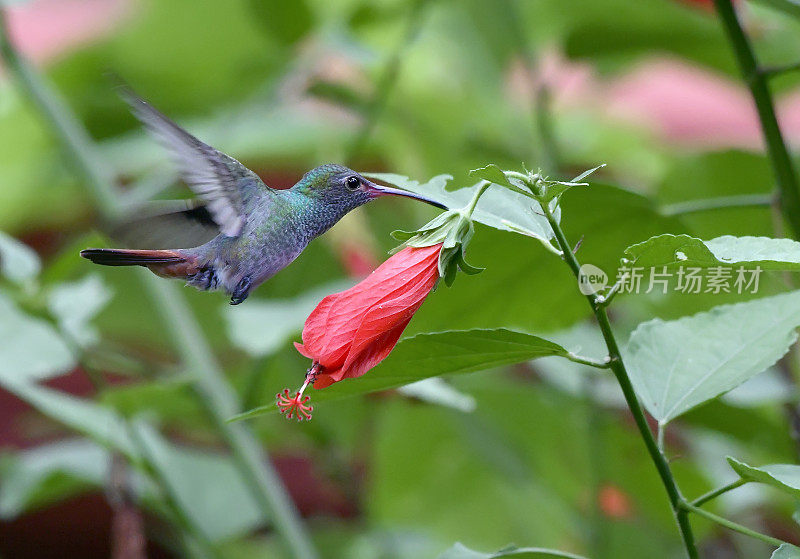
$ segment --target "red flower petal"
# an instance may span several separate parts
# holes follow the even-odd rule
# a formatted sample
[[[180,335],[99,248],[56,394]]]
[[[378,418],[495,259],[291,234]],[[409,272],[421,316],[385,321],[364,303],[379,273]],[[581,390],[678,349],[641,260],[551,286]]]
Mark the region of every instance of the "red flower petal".
[[[348,290],[325,297],[309,316],[303,329],[303,344],[294,344],[300,353],[315,360],[320,366],[314,388],[323,388],[337,381],[362,375],[386,357],[391,351],[409,322],[438,280],[438,261],[441,244],[428,247],[407,247],[387,260],[363,281]]]

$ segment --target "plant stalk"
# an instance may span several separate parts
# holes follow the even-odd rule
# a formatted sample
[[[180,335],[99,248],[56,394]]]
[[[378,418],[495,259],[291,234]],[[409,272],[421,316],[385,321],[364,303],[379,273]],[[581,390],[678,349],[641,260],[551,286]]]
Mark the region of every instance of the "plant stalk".
[[[760,73],[766,77],[770,77],[777,76],[782,74],[796,71],[800,71],[800,62],[793,63],[782,65],[762,67],[760,69]]]
[[[690,559],[698,559],[698,553],[686,510],[681,507],[683,500],[666,458],[661,452],[647,422],[644,412],[639,402],[627,372],[604,306],[598,302],[596,294],[590,294],[586,296],[600,328],[608,350],[610,361],[609,365],[616,378],[647,449],[665,488],[679,528],[687,554]],[[558,222],[553,215],[548,203],[540,204],[544,214],[550,224],[563,255],[565,261],[572,271],[577,280],[580,276],[580,265]]]
[[[782,214],[792,230],[795,238],[800,237],[800,189],[791,159],[777,120],[775,110],[766,74],[759,67],[750,43],[740,24],[731,0],[714,0],[714,4],[734,52],[739,67],[755,104],[765,141],[768,155],[780,195],[780,203]]]
[[[689,503],[695,507],[699,507],[709,501],[710,501],[727,492],[747,484],[747,480],[741,479],[735,481],[704,494]]]
[[[471,200],[468,204],[462,211],[463,215],[467,218],[471,218],[472,214],[473,214],[478,202],[481,197],[486,191],[492,183],[488,181],[482,181],[482,183],[477,187],[476,191]]]
[[[150,274],[143,273],[140,277],[156,307],[160,309],[184,363],[194,376],[194,386],[204,407],[233,453],[234,460],[256,499],[265,518],[271,520],[286,542],[294,557],[305,559],[312,559],[317,557],[297,511],[270,462],[254,436],[244,423],[232,424],[226,421],[240,410],[237,398],[212,354],[209,346],[183,296],[171,285]],[[113,187],[113,176],[98,154],[89,134],[62,100],[18,54],[6,31],[4,12],[0,8],[0,54],[22,89],[28,96],[56,137],[83,179],[104,219],[111,221],[122,213],[123,207],[120,197]]]
[[[661,214],[667,216],[683,215],[703,212],[721,209],[736,208],[768,208],[774,205],[776,200],[772,194],[748,194],[746,195],[727,196],[708,199],[693,200],[689,201],[666,205],[659,210]]]
[[[735,531],[774,546],[779,547],[787,542],[761,533],[700,508],[684,501],[680,504],[683,509],[703,517],[731,530]]]
[[[402,56],[404,52],[411,44],[419,32],[421,19],[425,6],[431,0],[413,0],[407,15],[403,35],[401,40],[389,57],[377,81],[374,95],[365,108],[364,121],[346,151],[345,160],[349,165],[354,158],[360,154],[366,145],[377,123],[387,104],[390,95],[398,81],[402,64]]]
[[[609,357],[602,360],[598,360],[581,356],[573,353],[567,353],[564,357],[571,361],[581,364],[589,366],[600,369],[607,369],[611,366]]]

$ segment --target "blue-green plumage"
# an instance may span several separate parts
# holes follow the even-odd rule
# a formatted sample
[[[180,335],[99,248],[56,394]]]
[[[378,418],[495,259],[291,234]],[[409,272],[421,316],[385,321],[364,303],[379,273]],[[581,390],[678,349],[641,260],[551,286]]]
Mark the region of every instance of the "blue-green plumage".
[[[322,165],[306,173],[300,181],[289,190],[276,190],[265,185],[258,176],[236,160],[199,141],[129,90],[122,90],[123,97],[128,101],[136,115],[172,152],[186,182],[206,204],[205,208],[220,232],[210,240],[193,248],[157,250],[87,249],[80,254],[96,263],[107,265],[143,265],[162,276],[184,278],[188,284],[203,290],[221,289],[230,294],[232,305],[242,302],[253,288],[271,277],[298,257],[311,240],[326,231],[351,210],[383,195],[398,195],[419,199],[440,207],[438,203],[415,194],[374,184],[349,168],[335,164]]]

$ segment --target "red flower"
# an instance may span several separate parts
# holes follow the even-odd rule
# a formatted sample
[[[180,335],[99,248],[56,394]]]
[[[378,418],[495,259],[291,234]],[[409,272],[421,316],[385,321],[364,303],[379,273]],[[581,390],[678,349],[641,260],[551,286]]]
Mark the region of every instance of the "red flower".
[[[324,388],[345,378],[359,377],[382,361],[392,350],[409,322],[439,278],[438,260],[442,243],[424,247],[407,247],[389,258],[361,282],[346,291],[325,297],[306,320],[302,336],[303,344],[294,344],[301,354],[314,360],[310,376],[315,388]]]

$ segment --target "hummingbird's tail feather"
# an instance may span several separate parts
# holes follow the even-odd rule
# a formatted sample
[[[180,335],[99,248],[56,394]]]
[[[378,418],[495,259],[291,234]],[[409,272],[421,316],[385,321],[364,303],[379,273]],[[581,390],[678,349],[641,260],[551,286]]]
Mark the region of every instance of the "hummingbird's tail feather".
[[[174,278],[186,280],[187,284],[201,290],[215,290],[221,286],[220,280],[213,266],[198,259],[197,255],[179,249],[171,250],[113,249],[87,249],[80,252],[81,256],[97,264],[109,266],[144,266],[157,275],[167,278]]]
[[[120,249],[87,249],[80,252],[81,257],[85,258],[97,264],[111,266],[130,266],[135,265],[148,266],[156,264],[170,264],[186,262],[186,258],[175,251],[167,250],[142,250]]]

